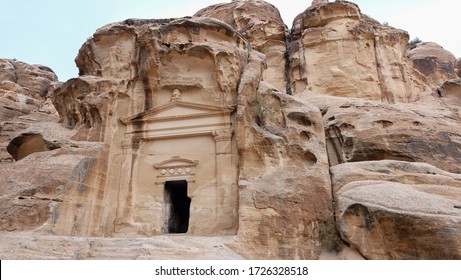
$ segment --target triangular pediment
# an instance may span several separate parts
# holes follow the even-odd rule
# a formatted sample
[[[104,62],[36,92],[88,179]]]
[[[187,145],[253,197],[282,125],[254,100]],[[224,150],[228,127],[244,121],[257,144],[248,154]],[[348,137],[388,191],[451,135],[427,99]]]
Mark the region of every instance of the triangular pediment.
[[[222,114],[229,113],[233,111],[233,107],[221,107],[210,105],[179,101],[175,101],[162,106],[157,107],[133,116],[121,119],[122,122],[126,124],[129,123],[143,121],[150,121],[170,119],[189,117],[204,117],[215,114]]]

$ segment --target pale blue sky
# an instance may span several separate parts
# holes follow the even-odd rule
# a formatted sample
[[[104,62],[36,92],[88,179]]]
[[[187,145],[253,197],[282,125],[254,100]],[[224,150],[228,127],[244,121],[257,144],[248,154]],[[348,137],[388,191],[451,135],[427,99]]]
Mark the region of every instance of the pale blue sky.
[[[196,1],[174,0],[81,0],[77,1],[59,0],[0,0],[0,5],[2,12],[0,19],[0,58],[14,58],[29,63],[43,64],[52,68],[57,74],[61,82],[76,76],[78,71],[73,61],[81,45],[94,33],[96,29],[110,22],[119,21],[129,18],[165,18],[192,15],[201,8],[213,4],[231,1],[207,0]],[[461,56],[461,37],[457,31],[459,24],[460,1],[456,0],[354,0],[361,8],[362,12],[382,22],[387,21],[391,25],[409,31],[411,37],[418,37],[425,41],[435,41],[459,57]],[[267,0],[278,7],[286,24],[291,27],[293,18],[310,5],[311,0]]]

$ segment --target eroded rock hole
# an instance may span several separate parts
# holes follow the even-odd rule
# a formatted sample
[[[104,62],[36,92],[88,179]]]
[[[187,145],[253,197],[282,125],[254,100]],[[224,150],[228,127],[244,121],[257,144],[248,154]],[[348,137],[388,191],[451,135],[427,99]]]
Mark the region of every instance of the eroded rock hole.
[[[11,141],[7,147],[7,150],[15,160],[19,160],[33,153],[45,151],[50,150],[45,146],[45,142],[42,136],[43,135],[30,133],[25,133],[15,138]]]
[[[186,233],[188,230],[190,213],[190,209],[191,199],[187,195],[187,189],[188,185],[186,180],[181,180],[179,181],[169,181],[165,182],[164,198],[165,204],[167,210],[166,225],[166,233]]]
[[[374,121],[373,124],[376,125],[382,126],[382,128],[386,128],[392,126],[394,123],[392,121],[384,120],[376,120],[378,121]]]
[[[349,226],[352,228],[355,227],[360,229],[364,229],[366,228],[369,232],[373,227],[372,219],[370,213],[366,207],[360,204],[353,204],[345,211],[344,215],[344,219],[349,222]]]
[[[313,124],[311,120],[303,113],[299,112],[293,112],[288,114],[288,118],[293,121],[295,122],[299,125],[306,126],[310,126]]]
[[[300,134],[300,139],[303,141],[309,141],[311,139],[311,135],[310,133],[306,131],[302,131]]]
[[[312,153],[308,151],[306,151],[303,156],[304,161],[305,161],[313,165],[317,163],[317,159],[315,155]]]

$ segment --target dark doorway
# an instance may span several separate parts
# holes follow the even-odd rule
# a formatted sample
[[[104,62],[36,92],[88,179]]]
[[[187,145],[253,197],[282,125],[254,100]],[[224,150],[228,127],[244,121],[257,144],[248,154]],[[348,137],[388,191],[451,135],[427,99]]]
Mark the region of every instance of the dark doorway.
[[[169,181],[165,182],[164,200],[166,204],[168,216],[167,217],[166,229],[168,233],[185,233],[188,231],[190,211],[190,207],[191,199],[187,195],[187,181],[183,180],[179,181]]]

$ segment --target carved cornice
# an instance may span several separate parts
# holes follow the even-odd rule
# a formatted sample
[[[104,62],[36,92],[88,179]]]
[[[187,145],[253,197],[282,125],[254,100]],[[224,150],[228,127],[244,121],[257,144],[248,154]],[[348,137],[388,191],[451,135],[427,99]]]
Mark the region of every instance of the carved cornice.
[[[231,113],[235,110],[235,106],[228,106],[222,107],[204,104],[180,101],[173,101],[168,104],[151,109],[135,115],[123,118],[119,118],[121,122],[126,125],[134,123],[143,123],[148,122],[163,121],[171,119],[192,118],[207,118],[212,115],[227,115]],[[199,113],[173,116],[155,117],[155,116],[160,113],[176,107],[179,107],[196,109]]]
[[[197,160],[192,160],[184,158],[182,158],[179,156],[173,156],[172,158],[158,163],[154,164],[155,169],[169,168],[186,167],[192,167],[197,165],[199,161]]]

